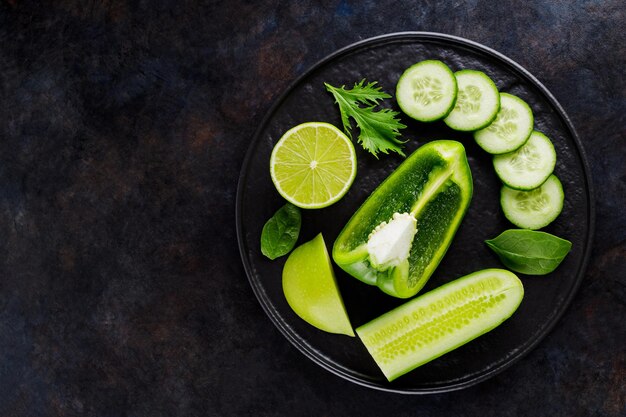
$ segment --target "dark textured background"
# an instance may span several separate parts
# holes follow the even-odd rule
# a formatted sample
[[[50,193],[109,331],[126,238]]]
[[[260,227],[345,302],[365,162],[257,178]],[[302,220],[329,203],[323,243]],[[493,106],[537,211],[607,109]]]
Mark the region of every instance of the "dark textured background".
[[[399,416],[626,416],[626,213],[626,157],[625,8],[622,1],[477,1],[461,2],[329,1],[230,1],[216,2],[100,0],[38,2],[0,0],[0,416],[82,415],[86,416],[235,415],[276,416],[394,415]],[[278,94],[311,65],[336,49],[371,36],[405,30],[427,30],[463,36],[500,51],[528,69],[557,97],[578,130],[591,166],[597,198],[596,240],[588,272],[574,301],[554,331],[529,355],[497,377],[464,391],[425,397],[409,397],[377,392],[346,382],[315,365],[287,342],[262,311],[246,279],[237,248],[234,220],[235,192],[239,171],[253,132]]]

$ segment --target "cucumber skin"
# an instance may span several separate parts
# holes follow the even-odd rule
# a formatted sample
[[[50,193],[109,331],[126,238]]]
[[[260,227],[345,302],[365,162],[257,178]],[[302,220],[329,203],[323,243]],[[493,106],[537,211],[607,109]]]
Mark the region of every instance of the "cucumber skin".
[[[429,292],[419,296],[367,323],[357,328],[356,332],[389,382],[399,377],[467,343],[492,330],[512,316],[522,302],[524,291],[522,283],[514,273],[503,269],[492,268],[474,272],[443,285]],[[376,328],[378,323],[396,315],[405,322],[407,315],[412,315],[421,308],[426,309],[430,306],[442,301],[436,297],[444,298],[448,295],[450,290],[458,286],[461,290],[468,281],[479,281],[486,274],[505,276],[510,282],[511,286],[497,293],[498,295],[510,289],[514,290],[511,295],[519,298],[509,305],[509,309],[487,325],[476,329],[469,337],[453,342],[441,350],[434,351],[415,362],[403,364],[400,369],[390,373],[390,369],[385,370],[375,357],[371,350],[375,346],[368,346],[366,339],[370,334],[377,332],[393,331],[393,329],[385,329],[384,325]],[[425,299],[429,302],[423,306],[419,304]],[[462,327],[457,333],[467,329]],[[397,324],[396,320],[390,327]],[[415,349],[413,345],[408,348]],[[411,307],[416,307],[412,311]]]
[[[519,186],[514,186],[509,183],[508,183],[503,180],[498,176],[498,177],[502,183],[503,186],[505,186],[510,189],[516,191],[531,191],[544,185],[545,183],[552,174],[552,171],[540,184],[531,188],[527,188]],[[497,171],[495,175],[498,175]]]
[[[365,283],[378,286],[380,290],[389,295],[400,298],[408,298],[414,296],[424,286],[447,251],[469,207],[473,191],[473,183],[463,144],[454,141],[442,140],[427,143],[416,150],[379,185],[356,211],[339,234],[333,245],[332,256],[336,264],[347,273]],[[408,212],[415,203],[414,195],[419,195],[428,180],[433,167],[440,167],[442,163],[452,164],[441,153],[458,152],[458,170],[452,174],[460,189],[460,206],[455,214],[453,223],[448,226],[448,236],[436,236],[430,241],[440,245],[435,248],[433,256],[419,275],[410,275],[407,280],[412,278],[416,284],[412,287],[402,286],[391,269],[380,273],[369,265],[367,252],[357,250],[366,243],[370,232],[383,221],[388,221],[395,212]],[[409,263],[416,256],[413,252],[419,248],[415,244],[409,259]],[[431,206],[427,205],[422,212],[430,214]],[[419,238],[417,234],[414,241]]]
[[[399,106],[404,113],[411,118],[417,121],[428,123],[443,119],[449,115],[455,107],[458,94],[458,85],[453,72],[445,63],[439,60],[425,60],[414,64],[407,68],[400,77],[396,86],[396,100]],[[427,63],[435,63],[441,66],[443,70],[447,70],[452,77],[454,85],[454,97],[449,107],[445,113],[431,118],[419,118],[409,112],[406,111],[406,107],[402,104],[402,100],[400,98],[400,83],[404,76],[408,76],[408,72],[415,67]]]

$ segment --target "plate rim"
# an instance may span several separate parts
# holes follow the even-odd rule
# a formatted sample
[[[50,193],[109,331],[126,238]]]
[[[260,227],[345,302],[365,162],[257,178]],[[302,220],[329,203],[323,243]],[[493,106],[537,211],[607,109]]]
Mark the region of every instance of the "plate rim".
[[[393,393],[419,395],[435,394],[460,390],[480,383],[500,373],[517,362],[533,350],[554,328],[568,309],[579,288],[588,268],[595,231],[595,193],[587,156],[579,136],[566,112],[549,90],[531,73],[515,61],[503,54],[480,43],[459,36],[435,32],[421,31],[403,31],[383,34],[361,40],[340,48],[320,59],[292,81],[274,101],[255,130],[242,163],[238,180],[235,204],[236,235],[240,255],[247,278],[259,303],[272,322],[287,340],[306,356],[321,367],[346,380],[371,389]],[[581,161],[589,204],[588,231],[581,266],[567,296],[563,300],[561,309],[555,314],[534,339],[513,354],[501,364],[485,371],[468,380],[429,388],[401,389],[354,377],[355,372],[349,373],[335,363],[330,364],[322,359],[319,352],[305,344],[292,331],[273,306],[262,295],[264,291],[261,285],[252,279],[253,269],[246,254],[242,221],[242,204],[244,189],[243,182],[248,173],[248,169],[261,133],[277,109],[295,87],[316,70],[342,55],[355,51],[360,48],[386,41],[394,41],[403,39],[420,41],[442,41],[483,53],[496,58],[518,73],[533,84],[554,108],[572,137]]]

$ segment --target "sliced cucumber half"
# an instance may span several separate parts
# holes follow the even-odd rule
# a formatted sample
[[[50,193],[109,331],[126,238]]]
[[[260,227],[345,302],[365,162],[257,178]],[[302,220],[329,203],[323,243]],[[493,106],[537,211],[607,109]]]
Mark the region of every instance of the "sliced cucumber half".
[[[413,65],[404,71],[398,82],[396,90],[396,96],[398,104],[404,113],[416,120],[426,122],[437,120],[443,118],[453,109],[457,95],[457,84],[455,76],[448,66],[439,60],[425,60]]]
[[[553,145],[549,138],[539,131],[533,131],[530,137],[524,145],[517,150],[507,154],[495,155],[493,159],[494,168],[501,181],[511,188],[522,190],[530,190],[538,187],[543,184],[553,171],[556,163],[556,153]]]
[[[496,118],[500,105],[500,95],[494,82],[483,72],[475,70],[462,70],[454,73],[456,78],[458,87],[457,100],[453,109],[444,121],[451,129],[462,131],[471,131],[483,128],[490,124]]]
[[[501,154],[511,152],[521,147],[528,139],[533,129],[534,119],[532,111],[526,102],[518,97],[507,93],[500,93],[500,108],[494,121],[486,127],[474,132],[474,137],[479,146],[489,153],[494,154]]]
[[[512,315],[521,303],[524,293],[523,285],[516,275],[503,269],[486,269],[462,277],[415,298],[356,329],[358,335],[375,361],[386,377],[390,381],[467,343],[497,327]]]
[[[560,181],[553,173],[540,187],[528,191],[516,190],[504,185],[501,190],[501,206],[505,216],[510,222],[519,227],[534,230],[542,228],[546,226],[556,219],[561,212],[563,207],[564,195],[562,185]]]

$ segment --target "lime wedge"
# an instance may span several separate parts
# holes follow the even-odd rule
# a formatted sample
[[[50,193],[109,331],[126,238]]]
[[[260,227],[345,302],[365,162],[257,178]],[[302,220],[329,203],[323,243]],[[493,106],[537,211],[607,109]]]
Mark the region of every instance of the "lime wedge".
[[[295,313],[308,323],[326,332],[355,336],[338,288],[330,260],[321,232],[312,240],[296,248],[289,256],[284,267],[282,281],[284,294],[288,303]]]
[[[326,207],[334,203],[346,194],[353,182],[356,174],[356,158],[353,144],[347,136],[333,125],[321,122],[310,122],[298,125],[287,131],[281,138],[273,149],[270,161],[270,169],[272,180],[277,190],[286,200],[299,207],[312,209]]]

